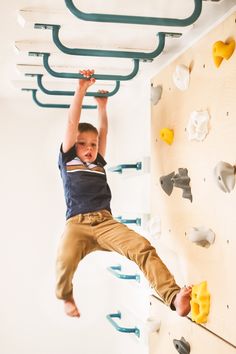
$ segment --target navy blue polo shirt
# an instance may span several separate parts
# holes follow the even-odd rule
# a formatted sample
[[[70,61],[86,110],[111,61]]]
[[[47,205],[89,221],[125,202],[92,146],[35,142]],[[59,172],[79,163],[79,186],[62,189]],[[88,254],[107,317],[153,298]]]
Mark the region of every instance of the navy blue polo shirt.
[[[100,154],[98,154],[96,160],[90,164],[82,162],[77,156],[75,145],[68,152],[64,153],[61,145],[59,157],[59,167],[63,183],[65,199],[67,208],[66,215],[66,219],[76,215],[105,209],[111,212],[110,208],[111,192],[108,185],[104,167],[107,163]]]

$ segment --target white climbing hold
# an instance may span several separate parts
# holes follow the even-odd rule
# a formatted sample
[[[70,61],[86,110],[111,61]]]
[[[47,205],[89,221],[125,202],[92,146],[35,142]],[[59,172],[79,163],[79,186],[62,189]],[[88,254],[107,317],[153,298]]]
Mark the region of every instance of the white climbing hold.
[[[221,161],[215,166],[214,170],[214,174],[215,180],[219,188],[226,193],[228,192],[228,193],[232,191],[235,185],[235,167],[228,163],[223,161]]]
[[[147,229],[150,236],[150,237],[155,239],[156,238],[160,237],[161,233],[161,221],[159,217],[157,215],[156,217],[152,217],[148,222]]]
[[[215,236],[214,232],[210,229],[203,226],[199,226],[201,227],[193,227],[188,234],[188,236],[189,240],[195,243],[200,246],[205,247],[209,247],[213,242],[214,244]]]
[[[193,111],[190,116],[186,130],[187,130],[189,140],[195,140],[200,141],[204,140],[206,136],[208,133],[208,126],[210,117],[208,111],[206,110],[204,111]]]
[[[173,74],[172,78],[175,85],[178,89],[183,91],[188,89],[189,85],[190,76],[189,69],[187,66],[183,65],[177,65]]]
[[[151,333],[158,332],[160,330],[161,324],[161,320],[159,318],[155,317],[148,317],[146,320],[146,330],[148,334]]]
[[[151,98],[150,98],[153,105],[156,105],[159,101],[161,99],[162,91],[162,87],[163,86],[159,85],[155,87],[154,87],[152,83],[151,88]]]

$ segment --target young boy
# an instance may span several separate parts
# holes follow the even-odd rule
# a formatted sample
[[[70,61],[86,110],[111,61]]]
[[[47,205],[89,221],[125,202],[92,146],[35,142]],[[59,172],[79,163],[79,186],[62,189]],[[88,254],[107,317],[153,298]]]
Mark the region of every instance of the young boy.
[[[190,310],[190,301],[191,287],[180,288],[166,267],[158,256],[154,247],[146,239],[113,218],[110,209],[111,192],[108,185],[104,168],[106,163],[104,159],[108,126],[106,109],[107,97],[95,97],[98,105],[98,131],[93,125],[86,123],[79,123],[81,112],[82,102],[88,88],[95,83],[93,70],[84,70],[80,72],[85,78],[78,81],[74,97],[70,107],[65,137],[61,147],[59,159],[59,166],[63,183],[67,209],[65,230],[60,243],[58,251],[56,268],[57,272],[57,279],[56,294],[58,298],[63,300],[65,312],[68,316],[79,317],[80,313],[73,296],[73,287],[72,282],[74,273],[80,261],[89,253],[97,250],[117,252],[131,260],[137,263],[155,290],[163,300],[167,304],[181,316],[186,316]]]

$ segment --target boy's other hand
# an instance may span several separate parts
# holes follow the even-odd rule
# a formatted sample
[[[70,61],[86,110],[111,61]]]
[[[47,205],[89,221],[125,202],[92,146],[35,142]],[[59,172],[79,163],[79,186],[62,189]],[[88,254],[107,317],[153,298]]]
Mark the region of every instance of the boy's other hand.
[[[97,103],[100,108],[105,108],[107,104],[108,98],[107,96],[102,97],[94,96],[94,100],[95,99]],[[107,94],[109,92],[106,90],[99,90],[98,92],[103,94]]]

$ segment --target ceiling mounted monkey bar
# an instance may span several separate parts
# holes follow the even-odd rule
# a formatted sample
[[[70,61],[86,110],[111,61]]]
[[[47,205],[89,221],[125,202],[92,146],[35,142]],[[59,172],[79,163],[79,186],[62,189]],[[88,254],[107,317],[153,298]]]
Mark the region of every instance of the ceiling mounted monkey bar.
[[[146,60],[151,60],[161,54],[165,46],[165,39],[167,36],[172,37],[180,37],[182,33],[162,32],[157,32],[158,41],[158,45],[154,51],[150,52],[142,52],[114,50],[91,49],[79,48],[70,48],[65,46],[61,41],[59,37],[59,34],[61,26],[54,24],[50,24],[36,23],[33,28],[42,29],[47,29],[52,30],[52,35],[53,41],[59,50],[66,54],[72,55],[85,56],[109,57],[118,58],[126,58]]]
[[[48,103],[44,103],[38,100],[37,95],[38,90],[36,89],[22,88],[22,91],[30,91],[32,92],[32,96],[33,100],[39,107],[46,108],[63,108],[65,109],[70,107],[70,104],[66,104]],[[82,105],[82,109],[95,109],[98,107],[95,105]]]
[[[191,15],[187,17],[182,19],[176,18],[165,18],[136,16],[118,15],[110,14],[88,13],[83,12],[74,5],[73,0],[64,0],[67,7],[72,14],[80,19],[87,21],[101,22],[118,23],[123,23],[143,25],[171,26],[181,27],[188,26],[194,23],[199,17],[201,13],[202,9],[202,0],[194,0],[194,9]]]
[[[26,73],[25,76],[30,77],[36,77],[38,86],[41,91],[48,95],[65,96],[74,96],[75,92],[75,91],[55,90],[50,90],[45,87],[43,83],[43,74],[31,73]],[[120,82],[118,81],[116,81],[116,83],[115,88],[111,91],[106,93],[94,92],[86,92],[85,96],[96,97],[109,97],[115,95],[119,90],[120,86]]]
[[[52,69],[49,64],[49,61],[50,53],[42,52],[29,52],[30,57],[31,56],[42,56],[43,58],[43,63],[44,67],[49,74],[55,77],[65,78],[82,79],[85,77],[79,73],[75,73],[57,72]],[[95,78],[95,79],[100,80],[106,80],[121,81],[130,80],[136,76],[139,70],[139,60],[137,59],[133,59],[133,69],[130,74],[126,75],[103,74],[95,74],[91,76]]]

